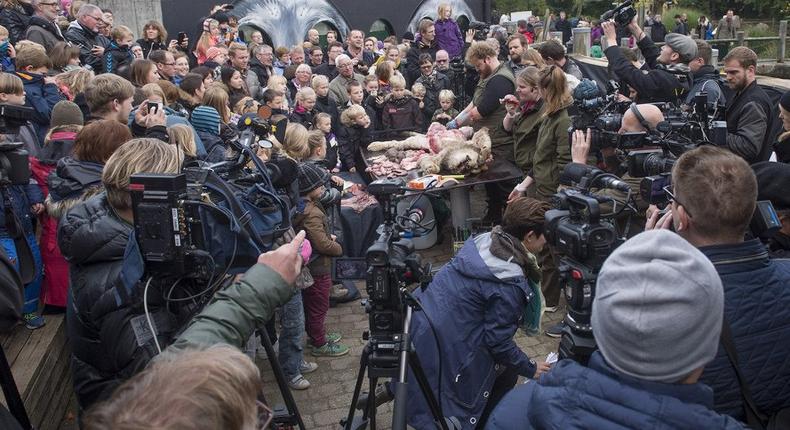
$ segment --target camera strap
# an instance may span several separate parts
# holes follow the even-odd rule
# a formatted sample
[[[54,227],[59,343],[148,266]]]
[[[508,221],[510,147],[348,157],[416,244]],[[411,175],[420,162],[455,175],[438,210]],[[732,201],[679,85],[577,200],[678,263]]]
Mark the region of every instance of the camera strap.
[[[639,110],[636,103],[632,103],[628,109],[634,114],[641,125],[649,132],[654,132],[655,128],[646,120]]]

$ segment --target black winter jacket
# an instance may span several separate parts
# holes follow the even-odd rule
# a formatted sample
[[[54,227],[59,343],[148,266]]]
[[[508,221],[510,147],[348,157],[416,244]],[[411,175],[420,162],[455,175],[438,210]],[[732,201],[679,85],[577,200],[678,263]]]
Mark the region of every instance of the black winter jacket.
[[[751,164],[761,161],[767,161],[771,155],[774,136],[771,135],[773,120],[776,115],[772,115],[772,104],[766,93],[759,87],[755,81],[741,91],[735,94],[728,102],[726,112],[727,132],[727,147],[734,153],[742,157]]]
[[[638,42],[638,46],[645,59],[645,63],[650,70],[643,70],[636,67],[624,57],[619,47],[615,46],[609,47],[604,51],[611,68],[619,78],[637,91],[640,103],[667,102],[676,103],[683,100],[691,85],[691,72],[677,70],[673,71],[657,62],[660,50],[649,37],[646,36]],[[683,65],[677,65],[682,69],[688,69]]]
[[[332,118],[332,130],[335,134],[339,134],[340,126],[341,128],[340,119],[340,113],[335,102],[327,95],[323,97],[317,96],[315,108],[316,112],[329,114]]]
[[[94,45],[97,45],[106,48],[109,46],[110,42],[107,38],[84,27],[77,21],[72,22],[64,35],[67,40],[80,48],[80,59],[82,64],[91,66],[97,75],[104,72],[103,62],[103,58],[93,55],[91,51]]]
[[[422,83],[426,89],[426,93],[423,102],[424,102],[424,106],[422,110],[423,114],[422,130],[426,130],[430,123],[434,112],[440,107],[439,98],[439,94],[442,90],[451,88],[451,84],[448,77],[441,73],[435,72],[427,77],[422,74],[417,80],[418,83]]]
[[[105,72],[118,74],[119,69],[123,67],[129,67],[134,59],[134,55],[129,47],[120,47],[113,40],[107,48],[104,53],[103,59]]]
[[[298,123],[302,125],[309,130],[313,127],[314,123],[314,117],[316,113],[317,113],[315,109],[311,111],[306,111],[301,106],[297,106],[291,114],[289,118],[290,121]]]
[[[48,53],[49,53],[56,43],[61,42],[65,40],[61,33],[54,23],[46,20],[39,16],[33,16],[30,20],[30,25],[27,30],[25,36],[29,40],[38,43],[44,47]]]
[[[249,70],[255,73],[258,78],[259,83],[262,89],[267,86],[269,77],[274,73],[273,68],[264,66],[256,57],[251,57],[249,64]]]
[[[25,33],[30,24],[30,20],[33,13],[33,7],[28,4],[20,2],[18,7],[0,9],[0,24],[8,30],[10,43],[15,45],[19,41],[25,39]]]
[[[370,128],[363,128],[357,125],[353,125],[349,127],[340,126],[340,135],[338,135],[339,147],[339,154],[341,162],[341,170],[348,171],[352,168],[356,168],[358,173],[365,169],[364,162],[360,152],[360,148],[367,148],[371,141],[370,132]]]
[[[389,96],[382,109],[382,124],[384,130],[400,130],[399,132],[391,133],[390,136],[394,137],[405,129],[418,130],[422,128],[423,115],[419,108],[419,102],[410,95],[406,95],[400,99],[395,99]]]
[[[143,58],[148,59],[150,53],[156,50],[167,50],[167,46],[163,43],[157,41],[153,41],[145,39],[139,39],[135,42],[142,47],[143,54]]]
[[[422,40],[413,42],[406,56],[406,72],[405,76],[409,87],[420,77],[420,70],[419,57],[423,54],[429,54],[434,62],[435,61],[436,53],[439,49],[435,41],[428,46]]]

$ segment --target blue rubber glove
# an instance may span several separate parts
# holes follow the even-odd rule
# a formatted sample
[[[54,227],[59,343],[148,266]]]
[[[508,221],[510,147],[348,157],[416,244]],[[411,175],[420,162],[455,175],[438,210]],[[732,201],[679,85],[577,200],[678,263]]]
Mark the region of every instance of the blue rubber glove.
[[[447,123],[446,127],[448,130],[457,129],[458,127],[456,120],[451,120],[451,121]]]

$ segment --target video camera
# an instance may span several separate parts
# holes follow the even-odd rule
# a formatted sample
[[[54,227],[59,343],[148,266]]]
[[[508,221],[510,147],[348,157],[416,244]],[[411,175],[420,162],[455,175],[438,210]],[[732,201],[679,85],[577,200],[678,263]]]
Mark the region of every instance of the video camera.
[[[629,25],[633,18],[637,15],[637,11],[633,6],[633,0],[627,0],[613,9],[607,11],[599,17],[602,22],[604,22],[613,19],[616,24],[624,27]]]
[[[615,176],[590,166],[570,162],[562,172],[561,183],[572,186],[555,194],[553,198],[553,208],[545,213],[546,236],[547,242],[560,255],[559,266],[560,277],[569,308],[561,338],[559,352],[561,358],[572,358],[585,364],[596,347],[590,324],[597,275],[604,261],[616,247],[623,243],[624,239],[617,231],[613,220],[615,213],[601,214],[601,203],[613,202],[612,198],[592,193],[591,188],[608,188],[626,192],[630,201],[631,188]]]
[[[482,22],[476,21],[471,21],[469,24],[469,29],[476,30],[472,40],[478,41],[482,41],[486,40],[490,31],[490,24]]]
[[[571,141],[573,132],[577,130],[591,130],[591,149],[595,150],[612,147],[617,148],[631,148],[641,144],[645,133],[628,133],[622,134],[618,133],[621,127],[623,113],[628,107],[629,103],[618,102],[616,96],[620,85],[615,81],[609,81],[605,92],[601,90],[595,81],[584,79],[573,91],[574,106],[577,114],[572,117],[572,124],[569,130]]]

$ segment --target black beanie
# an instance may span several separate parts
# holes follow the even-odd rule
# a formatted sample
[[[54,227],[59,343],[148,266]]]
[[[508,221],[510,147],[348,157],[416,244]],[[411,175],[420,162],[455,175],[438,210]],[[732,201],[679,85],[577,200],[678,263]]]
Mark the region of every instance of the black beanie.
[[[754,171],[757,180],[758,192],[758,200],[770,200],[777,210],[781,210],[790,209],[790,193],[786,190],[790,189],[790,164],[767,161],[756,163],[751,166]]]
[[[301,163],[298,167],[298,173],[299,191],[300,195],[305,195],[325,184],[327,177],[327,172],[320,167],[312,163]]]

